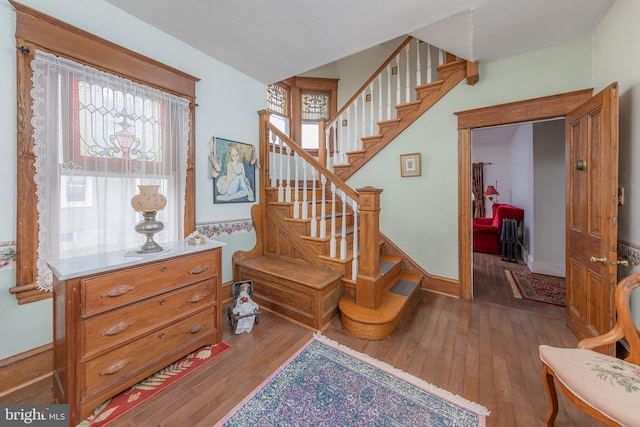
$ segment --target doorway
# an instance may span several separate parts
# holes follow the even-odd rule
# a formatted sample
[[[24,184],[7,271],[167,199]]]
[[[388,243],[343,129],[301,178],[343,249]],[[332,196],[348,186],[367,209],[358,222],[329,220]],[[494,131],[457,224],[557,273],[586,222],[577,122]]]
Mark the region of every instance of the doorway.
[[[579,91],[488,107],[455,113],[458,117],[458,174],[459,190],[458,195],[459,217],[458,223],[459,237],[459,294],[463,299],[473,299],[472,243],[472,233],[471,188],[471,154],[472,130],[494,126],[508,125],[518,123],[539,121],[562,117],[591,98],[592,90],[588,89]]]
[[[566,173],[565,156],[565,120],[561,118],[551,120],[490,127],[472,130],[472,149],[471,160],[477,180],[483,182],[480,194],[490,188],[498,193],[492,196],[481,196],[484,203],[484,212],[476,209],[473,216],[493,217],[493,207],[506,204],[524,210],[524,217],[517,228],[517,250],[506,244],[494,248],[484,244],[480,245],[480,251],[472,253],[473,287],[474,299],[522,308],[529,307],[535,300],[558,306],[564,302],[565,252],[565,214],[566,206],[565,177]]]

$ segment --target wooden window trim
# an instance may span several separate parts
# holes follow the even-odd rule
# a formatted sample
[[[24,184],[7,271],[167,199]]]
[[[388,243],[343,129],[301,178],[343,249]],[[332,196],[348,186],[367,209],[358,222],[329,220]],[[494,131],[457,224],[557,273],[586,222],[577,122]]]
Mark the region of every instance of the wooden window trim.
[[[51,293],[39,290],[34,283],[37,273],[38,224],[37,220],[35,175],[33,145],[34,147],[30,91],[32,87],[32,72],[30,65],[36,49],[73,60],[189,100],[190,104],[190,138],[187,170],[184,226],[185,236],[195,231],[195,85],[199,78],[187,74],[101,38],[14,1],[9,0],[16,12],[16,23],[17,71],[17,208],[16,251],[16,285],[9,290],[16,295],[19,305],[52,297]]]

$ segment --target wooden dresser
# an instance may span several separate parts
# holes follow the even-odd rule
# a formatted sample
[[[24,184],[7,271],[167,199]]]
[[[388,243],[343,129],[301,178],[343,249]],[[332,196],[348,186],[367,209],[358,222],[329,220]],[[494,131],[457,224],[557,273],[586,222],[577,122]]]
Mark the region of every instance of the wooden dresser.
[[[54,393],[58,402],[70,404],[70,423],[74,425],[86,418],[103,402],[203,345],[218,343],[221,339],[221,247],[223,243],[211,241],[201,245],[191,246],[182,241],[163,245],[166,252],[142,256],[126,256],[125,251],[75,258],[49,264],[54,274],[54,325],[53,344],[54,366]]]

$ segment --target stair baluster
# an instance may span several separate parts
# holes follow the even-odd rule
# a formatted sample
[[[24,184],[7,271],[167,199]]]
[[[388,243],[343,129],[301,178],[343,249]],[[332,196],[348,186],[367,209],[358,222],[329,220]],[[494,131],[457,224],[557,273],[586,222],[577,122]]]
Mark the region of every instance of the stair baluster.
[[[344,190],[341,191],[342,207],[342,226],[341,230],[340,253],[340,260],[346,260],[347,252],[347,237],[346,239],[347,231],[347,225],[346,227],[347,221],[347,203],[346,194]]]
[[[303,165],[303,184],[301,214],[301,218],[304,220],[308,219],[308,209],[307,192],[308,188],[307,177],[307,172],[308,164],[305,159],[302,159]]]
[[[335,258],[336,256],[336,185],[332,181],[331,186],[331,210],[332,208],[331,215],[331,228],[330,249],[330,257]],[[344,223],[344,217],[343,220]]]
[[[420,52],[420,48],[421,42],[417,39],[415,39],[416,47],[416,65],[417,63],[416,72],[416,86],[420,86],[421,84],[421,67]]]
[[[285,152],[284,155],[284,159],[286,162],[286,173],[287,171],[286,177],[285,198],[285,202],[290,203],[291,201],[291,171],[290,152],[291,148],[287,145],[284,145]]]
[[[312,195],[311,212],[310,233],[311,237],[317,237],[317,201],[316,192],[317,174],[317,170],[314,168],[312,168]]]
[[[293,219],[300,219],[300,213],[299,196],[298,192],[299,188],[298,170],[299,164],[299,157],[298,153],[294,152],[293,155],[295,168],[294,171],[294,189],[293,212]]]
[[[406,65],[405,63],[406,73],[405,80],[406,94],[406,98],[405,102],[410,102],[411,100],[411,91],[410,64],[410,44],[408,44],[405,49]]]
[[[276,188],[277,187],[276,183],[276,179],[275,170],[273,169],[273,165],[275,165],[276,159],[276,154],[275,149],[276,145],[275,143],[276,139],[276,135],[271,131],[270,132],[272,144],[272,149],[270,152],[269,173],[270,177],[270,183],[272,188]]]
[[[321,202],[320,227],[320,233],[319,238],[326,238],[326,184],[327,178],[322,174],[320,174],[321,192]]]
[[[353,241],[353,245],[352,276],[352,280],[356,282],[359,269],[358,260],[359,255],[358,238],[359,233],[358,230],[358,219],[359,217],[358,204],[354,199],[352,202],[352,208],[354,215],[354,224],[353,226],[354,230]]]
[[[278,202],[283,202],[284,200],[283,174],[282,172],[283,158],[282,160],[283,147],[283,143],[282,139],[278,138],[279,145],[278,166],[278,181],[279,179],[278,186]]]

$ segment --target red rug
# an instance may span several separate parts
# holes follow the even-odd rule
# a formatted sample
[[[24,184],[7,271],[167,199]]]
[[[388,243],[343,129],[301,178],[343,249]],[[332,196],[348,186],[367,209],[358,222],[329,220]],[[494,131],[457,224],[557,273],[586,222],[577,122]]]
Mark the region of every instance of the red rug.
[[[174,363],[157,372],[151,376],[105,402],[96,409],[93,414],[77,425],[82,427],[93,426],[104,426],[118,418],[133,408],[197,369],[229,349],[230,345],[223,341],[214,346],[204,346]]]
[[[513,290],[514,297],[526,299],[561,306],[565,306],[565,278],[553,276],[530,273],[531,272],[504,270]]]

